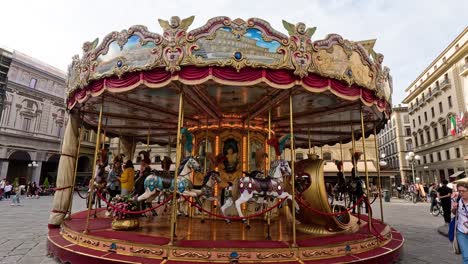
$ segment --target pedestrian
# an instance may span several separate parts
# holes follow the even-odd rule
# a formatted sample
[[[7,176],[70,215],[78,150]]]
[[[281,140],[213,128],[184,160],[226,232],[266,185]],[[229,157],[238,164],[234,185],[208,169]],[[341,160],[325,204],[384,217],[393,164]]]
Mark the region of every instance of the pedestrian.
[[[133,164],[131,160],[127,160],[124,166],[124,170],[122,174],[120,179],[121,185],[121,195],[127,195],[132,193],[134,188],[134,181],[135,173]]]
[[[20,201],[20,197],[22,188],[18,186],[14,188],[15,192],[13,196],[12,203],[9,205],[14,206],[21,206]]]
[[[430,204],[431,202],[430,209],[430,213],[432,214],[434,206],[437,204],[437,199],[436,201],[437,195],[436,184],[434,183],[433,182],[429,188],[429,190],[428,194],[430,198]]]
[[[2,200],[4,195],[6,182],[6,178],[3,178],[0,182],[0,200]]]
[[[442,206],[444,214],[444,220],[446,225],[450,224],[451,218],[451,198],[452,192],[453,192],[451,188],[447,187],[448,181],[444,179],[442,182],[442,186],[437,189],[437,197],[440,199]]]
[[[39,198],[39,189],[36,183],[37,182],[33,182],[31,189],[31,194],[32,194],[31,198],[33,198],[33,197],[37,199]]]
[[[468,183],[459,183],[457,186],[457,190],[459,194],[459,198],[452,202],[452,213],[457,214],[456,231],[456,236],[459,247],[462,255],[462,259],[464,264],[468,264],[468,207],[467,209],[468,201]]]
[[[13,190],[13,186],[7,181],[6,180],[6,184],[4,188],[5,192],[5,199],[8,199],[6,200],[10,199],[12,188]]]

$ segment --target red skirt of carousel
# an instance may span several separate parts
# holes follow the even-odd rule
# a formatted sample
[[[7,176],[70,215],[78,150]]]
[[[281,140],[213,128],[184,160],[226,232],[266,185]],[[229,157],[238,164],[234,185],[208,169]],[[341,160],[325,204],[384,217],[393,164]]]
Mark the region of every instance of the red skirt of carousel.
[[[99,210],[96,218],[91,217],[89,221],[89,232],[83,233],[85,227],[87,211],[75,213],[58,228],[50,228],[48,236],[48,252],[62,263],[201,263],[380,263],[392,263],[399,259],[404,240],[398,231],[375,219],[372,220],[372,231],[367,225],[367,216],[361,215],[359,228],[356,232],[332,236],[318,237],[297,232],[297,245],[292,247],[291,224],[284,215],[271,222],[270,231],[271,239],[267,239],[267,222],[259,218],[250,220],[251,229],[241,222],[226,223],[215,219],[209,218],[202,222],[200,218],[179,217],[177,221],[176,234],[173,245],[170,245],[170,219],[165,215],[152,218],[140,218],[140,228],[132,231],[115,231],[111,229],[112,219],[105,217],[105,210]]]

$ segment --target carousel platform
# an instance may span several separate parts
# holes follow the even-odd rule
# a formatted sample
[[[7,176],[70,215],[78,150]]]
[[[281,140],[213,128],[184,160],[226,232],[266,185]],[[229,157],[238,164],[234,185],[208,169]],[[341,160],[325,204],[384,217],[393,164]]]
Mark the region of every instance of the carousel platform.
[[[214,263],[380,263],[392,263],[398,259],[404,242],[402,235],[396,230],[377,220],[373,219],[374,231],[369,233],[366,216],[362,216],[359,230],[351,234],[343,234],[335,236],[319,237],[297,233],[297,247],[291,247],[290,225],[284,215],[271,223],[271,240],[266,240],[266,224],[260,219],[251,220],[251,228],[247,229],[241,222],[226,223],[215,219],[208,219],[203,223],[198,218],[179,217],[177,227],[177,235],[174,245],[169,245],[170,221],[164,216],[151,219],[142,218],[139,229],[132,231],[115,231],[111,229],[112,219],[106,218],[103,211],[99,211],[97,218],[90,218],[89,233],[83,234],[86,221],[86,210],[73,214],[71,220],[66,220],[59,229],[49,229],[48,240],[48,252],[62,263]]]

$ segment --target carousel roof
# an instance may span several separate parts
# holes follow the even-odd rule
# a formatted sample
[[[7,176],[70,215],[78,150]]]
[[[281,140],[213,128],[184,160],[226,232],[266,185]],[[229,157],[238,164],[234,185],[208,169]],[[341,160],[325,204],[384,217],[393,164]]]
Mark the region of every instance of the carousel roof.
[[[353,130],[360,133],[360,109],[364,112],[366,134],[382,126],[391,109],[392,83],[388,68],[382,66],[383,56],[373,50],[375,40],[349,41],[336,34],[329,35],[323,40],[311,40],[316,28],[308,28],[302,23],[293,24],[283,21],[288,36],[273,29],[268,22],[257,18],[232,20],[227,17],[216,17],[211,19],[202,27],[188,31],[194,17],[183,19],[172,17],[169,21],[159,20],[164,34],[149,32],[145,26],[134,26],[119,32],[111,32],[99,43],[98,39],[84,43],[82,57],[74,56],[68,75],[68,91],[67,104],[69,109],[84,114],[84,121],[89,126],[96,127],[100,104],[104,103],[104,125],[108,134],[132,137],[144,141],[149,133],[153,143],[165,144],[177,131],[178,93],[184,91],[184,125],[192,130],[211,128],[244,128],[248,125],[252,130],[266,131],[268,110],[272,111],[272,128],[275,133],[281,135],[289,133],[289,96],[293,95],[294,109],[294,130],[297,146],[307,146],[309,132],[314,146],[349,141]]]

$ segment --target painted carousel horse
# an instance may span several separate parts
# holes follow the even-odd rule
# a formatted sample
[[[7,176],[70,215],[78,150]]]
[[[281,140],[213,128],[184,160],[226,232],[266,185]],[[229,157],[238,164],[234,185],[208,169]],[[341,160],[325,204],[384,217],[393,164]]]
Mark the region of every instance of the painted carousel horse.
[[[258,176],[259,172],[246,173],[246,176],[244,176],[238,180],[240,198],[234,200],[239,217],[244,217],[241,208],[241,204],[250,201],[258,202],[258,197],[263,197],[262,202],[268,200],[265,198],[276,199],[274,198],[283,199],[288,199],[292,200],[292,196],[287,192],[284,191],[284,187],[283,178],[287,176],[291,176],[291,169],[288,162],[285,160],[279,160],[275,161],[272,161],[268,177],[261,179]],[[221,209],[224,216],[225,214],[225,210],[232,205],[233,199],[228,199]],[[296,209],[299,209],[298,205],[293,201]],[[247,219],[243,219],[244,224]]]
[[[136,199],[139,201],[145,201],[150,204],[155,198],[158,194],[163,193],[170,193],[174,191],[174,177],[164,177],[157,175],[153,171],[144,181],[145,192]],[[179,194],[187,196],[196,197],[201,194],[201,190],[194,190],[193,185],[190,179],[191,173],[194,171],[200,171],[200,164],[192,157],[186,157],[181,163],[178,169],[177,190]]]
[[[203,184],[199,187],[201,191],[200,195],[198,197],[198,202],[202,208],[206,201],[216,201],[218,205],[219,204],[220,204],[219,198],[215,197],[215,191],[214,189],[216,184],[219,184],[221,181],[220,173],[216,171],[209,171],[204,177]],[[204,215],[204,211],[201,211],[202,216]],[[182,207],[186,209],[188,207]],[[187,214],[187,211],[183,213]],[[201,221],[204,222],[204,220]]]

